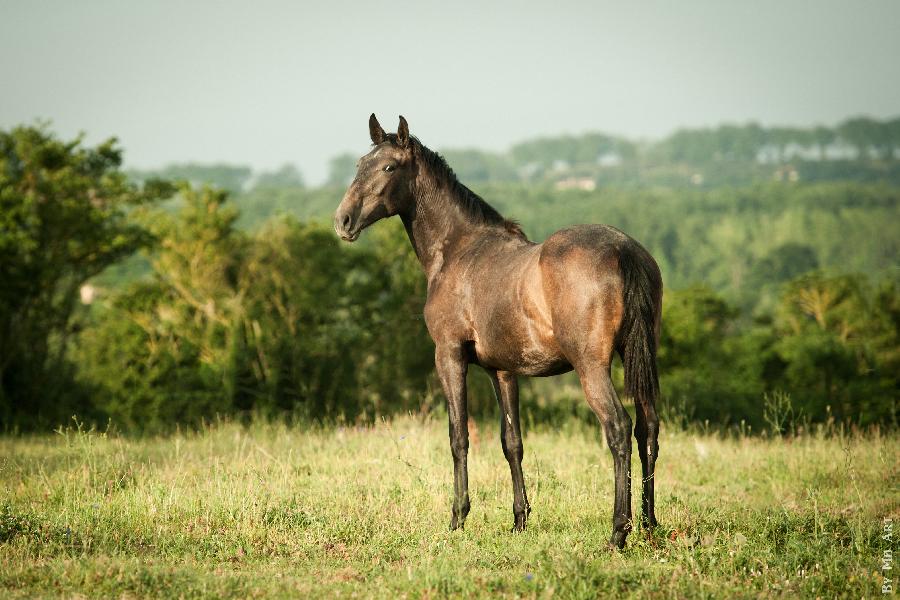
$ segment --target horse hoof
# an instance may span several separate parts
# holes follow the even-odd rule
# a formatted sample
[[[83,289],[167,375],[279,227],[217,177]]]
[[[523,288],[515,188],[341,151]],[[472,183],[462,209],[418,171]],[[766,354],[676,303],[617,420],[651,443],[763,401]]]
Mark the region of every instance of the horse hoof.
[[[520,515],[516,515],[515,518],[514,524],[511,530],[512,533],[521,532],[525,531],[526,527],[527,517],[524,513]]]
[[[608,550],[620,550],[624,549],[626,540],[627,534],[626,532],[614,532],[612,535],[608,544]]]

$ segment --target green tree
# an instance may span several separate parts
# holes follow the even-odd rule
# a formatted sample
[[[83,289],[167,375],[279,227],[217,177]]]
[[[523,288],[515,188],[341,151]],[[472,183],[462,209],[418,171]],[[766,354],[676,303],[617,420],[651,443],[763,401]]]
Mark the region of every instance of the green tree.
[[[788,242],[772,249],[760,260],[754,263],[747,278],[746,289],[742,296],[745,302],[743,307],[750,311],[755,307],[770,310],[779,293],[782,284],[819,267],[819,262],[814,248],[807,245],[794,242]]]
[[[708,288],[696,286],[682,291],[667,291],[664,297],[663,318],[659,364],[663,405],[667,409],[675,407],[689,418],[725,425],[746,422],[756,426],[761,423],[760,399],[765,388],[763,372],[770,357],[767,349],[769,342],[765,335],[740,330],[738,320],[739,313]]]
[[[158,242],[151,255],[154,279],[137,283],[111,299],[79,337],[79,363],[84,383],[96,390],[100,409],[122,427],[149,430],[193,423],[215,414],[259,414],[293,418],[364,421],[406,410],[420,410],[431,375],[433,352],[421,316],[425,284],[399,223],[372,231],[376,243],[351,247],[340,244],[330,227],[283,218],[272,221],[252,236],[234,229],[237,213],[220,190],[181,188],[182,209],[174,214],[158,211],[144,215]]]
[[[812,132],[812,139],[818,150],[819,160],[823,162],[826,158],[826,149],[835,141],[836,137],[834,130],[823,126],[816,126]]]
[[[784,374],[787,386],[811,418],[824,418],[829,407],[838,418],[865,424],[876,422],[896,424],[897,348],[900,338],[898,331],[898,305],[896,285],[887,282],[874,290],[865,279],[854,276],[827,276],[820,273],[811,273],[791,282],[786,288],[777,314],[776,329],[779,338],[775,348],[785,365]]]
[[[857,149],[859,161],[868,158],[889,158],[893,151],[888,128],[877,121],[868,117],[855,117],[842,122],[838,127],[838,133],[842,139]]]
[[[233,412],[233,378],[229,365],[237,326],[242,316],[241,298],[238,291],[238,273],[247,243],[245,236],[234,228],[237,211],[227,204],[227,192],[209,188],[195,189],[184,183],[179,190],[180,209],[175,215],[161,210],[145,212],[140,218],[157,239],[150,255],[154,279],[137,282],[112,298],[107,308],[94,314],[96,321],[80,335],[78,357],[82,382],[97,390],[98,408],[122,427],[150,429],[167,427],[177,422],[194,423],[201,418]]]
[[[81,285],[111,265],[150,241],[148,232],[128,218],[130,208],[166,197],[172,192],[167,185],[151,181],[141,190],[131,184],[120,170],[121,152],[114,139],[92,148],[82,146],[81,137],[70,141],[59,140],[43,127],[18,127],[9,131],[0,131],[0,327],[0,417],[5,425],[35,426],[50,424],[68,416],[72,407],[71,372],[65,354],[74,326]]]

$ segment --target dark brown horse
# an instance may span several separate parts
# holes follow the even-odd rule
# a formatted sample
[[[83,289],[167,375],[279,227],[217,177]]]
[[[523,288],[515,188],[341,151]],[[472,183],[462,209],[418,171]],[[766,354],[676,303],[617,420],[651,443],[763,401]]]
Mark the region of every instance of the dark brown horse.
[[[467,426],[466,376],[469,363],[481,365],[491,376],[501,410],[502,447],[512,473],[514,530],[523,530],[530,511],[522,474],[523,449],[519,417],[517,376],[549,376],[576,369],[588,402],[601,423],[615,466],[615,492],[611,546],[622,547],[632,526],[631,498],[631,419],[616,394],[610,378],[610,364],[616,351],[624,363],[626,393],[635,400],[637,423],[634,431],[643,469],[642,520],[646,527],[654,527],[654,466],[658,451],[658,421],[655,405],[658,389],[656,354],[659,333],[662,286],[660,272],[653,258],[640,244],[617,229],[601,225],[580,225],[558,231],[541,244],[530,242],[515,223],[507,220],[459,181],[442,158],[409,135],[408,124],[401,115],[397,134],[386,134],[373,114],[368,124],[374,148],[360,159],[356,175],[333,218],[335,231],[344,241],[355,241],[363,229],[383,218],[399,214],[427,278],[426,324],[436,346],[435,364],[448,402],[450,444],[454,465],[454,499],[450,528],[461,528],[470,508],[467,474],[468,431]]]

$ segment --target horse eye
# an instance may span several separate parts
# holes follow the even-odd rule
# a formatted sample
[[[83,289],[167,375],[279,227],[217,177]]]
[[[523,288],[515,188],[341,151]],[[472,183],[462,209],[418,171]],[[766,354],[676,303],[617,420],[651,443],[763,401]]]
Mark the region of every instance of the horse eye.
[[[387,165],[383,168],[383,171],[387,172],[391,172],[394,171],[395,167],[394,165],[389,165],[391,164]]]

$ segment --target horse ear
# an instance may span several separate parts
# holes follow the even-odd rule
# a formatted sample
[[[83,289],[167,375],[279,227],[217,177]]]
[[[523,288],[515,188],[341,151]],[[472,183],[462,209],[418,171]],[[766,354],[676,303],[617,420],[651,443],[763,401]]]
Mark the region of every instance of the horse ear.
[[[369,129],[372,142],[377,145],[383,142],[386,138],[386,133],[380,125],[374,113],[372,113],[369,119]]]
[[[405,148],[408,144],[409,140],[409,131],[408,124],[405,118],[401,115],[399,118],[399,124],[397,132],[397,139],[400,146]]]

